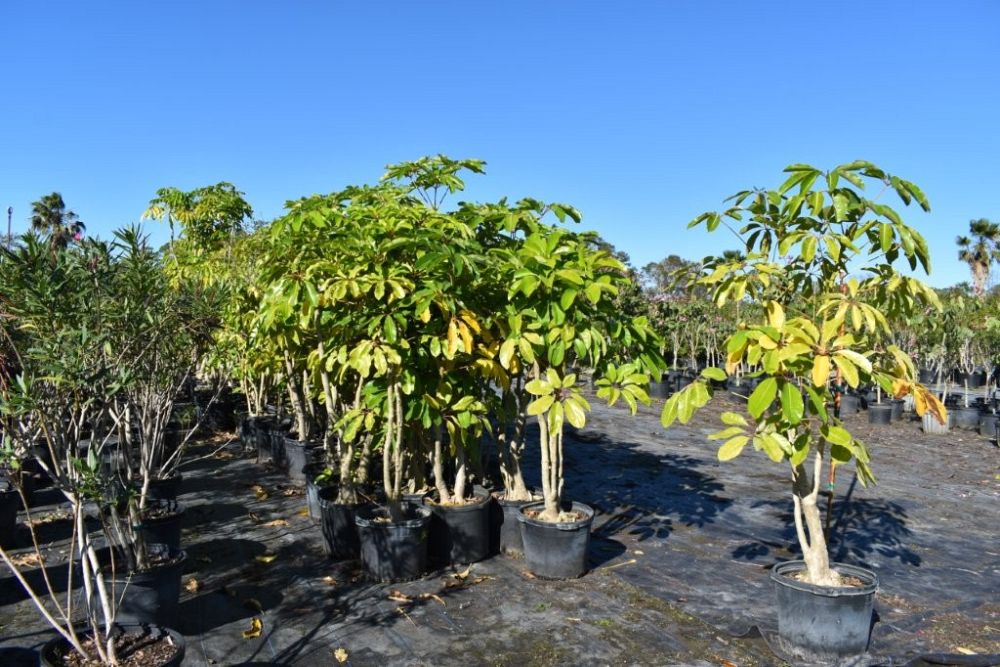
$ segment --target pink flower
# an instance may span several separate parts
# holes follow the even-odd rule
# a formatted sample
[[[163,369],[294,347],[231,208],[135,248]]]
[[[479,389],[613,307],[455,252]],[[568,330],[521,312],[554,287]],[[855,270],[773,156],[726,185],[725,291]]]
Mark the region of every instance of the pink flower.
[[[73,240],[78,242],[78,241],[82,240],[83,236],[81,232],[76,232],[73,237]]]

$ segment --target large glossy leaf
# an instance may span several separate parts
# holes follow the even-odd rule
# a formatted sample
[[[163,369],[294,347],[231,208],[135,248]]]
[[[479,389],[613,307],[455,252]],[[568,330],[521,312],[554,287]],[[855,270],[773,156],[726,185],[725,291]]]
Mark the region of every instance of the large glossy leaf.
[[[775,399],[777,394],[777,382],[775,378],[769,377],[760,382],[748,399],[748,411],[755,419],[759,419],[767,409],[771,406]]]

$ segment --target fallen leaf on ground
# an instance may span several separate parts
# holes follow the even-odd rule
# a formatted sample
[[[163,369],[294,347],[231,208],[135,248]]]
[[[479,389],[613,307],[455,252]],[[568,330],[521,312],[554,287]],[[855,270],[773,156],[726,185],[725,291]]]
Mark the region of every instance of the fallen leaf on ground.
[[[185,584],[185,588],[188,592],[195,593],[200,589],[200,583],[196,579],[192,578]]]
[[[297,514],[298,516],[305,517],[309,516],[309,511],[308,507],[298,509]]]
[[[274,519],[263,524],[264,527],[274,527],[289,526],[288,521],[284,519]]]
[[[405,603],[411,602],[413,598],[397,590],[391,590],[388,595],[388,599],[393,601]]]
[[[258,617],[253,617],[251,620],[249,629],[242,632],[243,639],[250,639],[259,637],[262,633],[263,623]]]
[[[644,552],[641,550],[637,550],[639,549],[633,551],[633,553],[637,555],[644,555]]]
[[[293,488],[286,488],[281,494],[286,497],[297,496],[304,494],[301,489]]]
[[[471,584],[476,585],[495,578],[495,577],[485,575],[477,577],[471,581]]]
[[[261,555],[255,557],[255,560],[263,564],[269,564],[274,561],[278,557],[275,555]]]
[[[269,496],[269,494],[265,488],[258,484],[255,484],[250,487],[257,499],[262,500],[266,500]]]
[[[974,651],[964,647],[956,647],[956,652],[965,655],[977,655],[976,651]]]
[[[526,577],[525,578],[533,580],[537,578],[534,574],[527,570],[523,571],[522,572],[522,576]]]
[[[467,578],[471,572],[472,566],[468,566],[463,572],[457,572],[452,574],[452,578],[453,577],[461,581]]]
[[[11,557],[11,562],[18,567],[34,566],[41,565],[44,561],[45,558],[36,553],[25,554]]]
[[[328,575],[323,577],[322,581],[327,584],[333,586],[337,585],[337,583],[336,579],[331,576]]]
[[[347,651],[343,648],[339,648],[333,651],[334,657],[339,664],[343,664],[347,662],[349,656]]]
[[[438,602],[444,606],[446,605],[445,601],[439,596],[435,594],[429,593],[423,593],[418,596],[419,599],[424,600],[432,599]]]

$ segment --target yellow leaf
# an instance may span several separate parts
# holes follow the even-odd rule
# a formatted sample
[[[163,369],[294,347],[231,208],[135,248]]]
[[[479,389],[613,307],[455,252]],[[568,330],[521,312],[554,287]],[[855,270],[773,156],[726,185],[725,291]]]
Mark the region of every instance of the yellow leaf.
[[[454,356],[457,349],[459,338],[459,332],[457,322],[455,319],[451,319],[449,323],[447,338],[447,349],[449,358]]]
[[[243,639],[250,639],[260,637],[262,632],[263,624],[259,617],[253,617],[251,620],[249,629],[242,632]]]
[[[481,327],[473,313],[468,310],[460,310],[460,316],[476,334],[481,333]]]
[[[902,379],[896,378],[898,379],[893,380],[892,388],[894,397],[898,399],[903,397],[910,393],[910,383]]]
[[[200,583],[196,579],[192,578],[185,584],[185,588],[188,592],[195,593],[200,589]]]
[[[265,527],[274,527],[289,526],[288,521],[284,519],[274,519],[274,520],[261,524]]]
[[[337,648],[333,653],[334,657],[340,665],[346,663],[349,657],[348,652],[343,648]]]
[[[303,507],[297,511],[297,515],[302,517],[306,517],[309,516],[309,511],[308,507]]]
[[[812,381],[815,387],[820,387],[825,385],[829,378],[831,366],[830,357],[827,355],[816,355],[812,371]]]
[[[388,593],[387,599],[397,602],[404,603],[408,603],[412,601],[412,597],[405,594],[398,590],[393,590]]]
[[[256,497],[260,500],[265,500],[269,497],[269,493],[262,486],[258,484],[251,485],[251,489]]]
[[[418,314],[418,318],[424,323],[428,323],[431,318],[430,308],[426,308]]]
[[[452,576],[459,580],[463,580],[467,578],[471,572],[471,565],[462,572],[458,573],[454,573]]]
[[[474,349],[472,335],[468,326],[464,322],[459,322],[459,332],[461,336],[464,348],[467,353],[472,353]]]
[[[274,561],[278,557],[275,555],[261,555],[255,557],[255,560],[263,564],[269,564]]]
[[[781,331],[785,323],[785,313],[782,307],[779,303],[773,301],[767,303],[768,319],[770,326],[780,331]]]

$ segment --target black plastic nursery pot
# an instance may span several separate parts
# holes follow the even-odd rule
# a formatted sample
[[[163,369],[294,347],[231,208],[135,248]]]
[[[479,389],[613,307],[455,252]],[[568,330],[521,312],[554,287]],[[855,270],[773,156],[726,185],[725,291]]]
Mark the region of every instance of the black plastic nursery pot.
[[[892,418],[893,406],[887,403],[883,404],[877,403],[871,403],[868,408],[868,419],[870,424],[881,425],[886,425],[890,424]]]
[[[0,491],[0,546],[7,548],[13,546],[16,533],[17,517],[18,509],[22,503],[18,492],[14,489]]]
[[[918,378],[920,383],[925,385],[934,383],[936,380],[936,376],[935,372],[931,369],[924,368],[920,368],[918,372]]]
[[[475,490],[470,503],[454,505],[440,505],[430,498],[424,498],[424,505],[433,512],[429,528],[428,557],[432,562],[446,564],[466,564],[481,561],[489,556],[490,540],[489,526],[491,495],[484,490]]]
[[[841,416],[858,413],[861,409],[861,400],[858,396],[851,394],[843,394],[840,398],[840,412]]]
[[[147,624],[139,624],[119,623],[115,625],[120,632],[128,634],[138,633],[143,638],[134,644],[135,650],[166,640],[178,649],[175,654],[165,661],[144,663],[149,667],[179,667],[183,662],[186,650],[186,641],[180,634],[168,628]],[[68,642],[59,635],[43,645],[38,658],[42,667],[65,667],[65,658],[72,650]],[[120,659],[128,659],[130,652],[119,656]]]
[[[151,480],[147,490],[147,496],[150,500],[157,501],[176,501],[179,494],[181,485],[183,478],[179,472],[164,478]]]
[[[649,397],[655,399],[667,399],[670,395],[670,383],[665,381],[659,382],[650,382]]]
[[[992,438],[996,437],[996,430],[997,424],[1000,419],[1000,415],[989,413],[987,414],[981,414],[979,420],[978,431],[981,436]]]
[[[284,470],[287,468],[286,445],[286,441],[288,438],[288,432],[279,428],[272,428],[269,433],[270,445],[270,458],[273,464],[279,469]]]
[[[166,563],[142,572],[128,574],[120,573],[113,577],[109,573],[105,573],[105,581],[109,594],[118,600],[117,620],[127,623],[154,623],[160,625],[169,626],[177,624],[183,567],[186,561],[186,553],[182,551],[173,551],[174,556]]]
[[[518,518],[521,508],[528,504],[538,502],[541,498],[533,492],[531,500],[507,500],[505,494],[501,493],[495,496],[496,504],[500,511],[494,515],[499,523],[499,542],[498,549],[501,554],[513,557],[523,557],[524,551],[521,526]]]
[[[980,412],[977,408],[971,407],[959,407],[948,411],[952,416],[952,424],[955,428],[959,428],[965,430],[977,430],[979,426]]]
[[[303,442],[289,437],[285,437],[283,444],[285,470],[292,482],[301,486],[306,485],[307,477],[305,470],[306,466],[313,462],[317,448],[310,443]]]
[[[587,572],[587,563],[590,539],[590,531],[594,516],[594,509],[584,504],[575,502],[563,509],[579,513],[583,518],[576,521],[560,523],[543,522],[531,517],[529,513],[541,512],[544,508],[544,502],[528,503],[519,509],[518,520],[521,526],[524,556],[529,571],[540,577],[554,579],[567,579],[580,577]]]
[[[801,659],[829,661],[844,657],[863,654],[867,649],[870,633],[874,600],[878,585],[877,575],[870,570],[845,564],[834,563],[830,566],[844,577],[856,578],[862,585],[837,587],[819,586],[798,580],[795,575],[805,570],[804,561],[791,561],[777,564],[770,572],[777,599],[779,640],[784,650]]]
[[[271,432],[275,426],[275,417],[267,416],[258,418],[255,422],[254,426],[254,430],[257,453],[257,463],[264,463],[272,460]]]
[[[889,404],[891,407],[891,421],[898,421],[902,419],[904,413],[905,403],[902,399],[893,399]]]
[[[322,482],[317,482],[316,479],[326,468],[326,464],[321,461],[308,463],[305,468],[304,472],[306,479],[306,500],[310,518],[318,521],[321,517],[321,510],[319,498],[319,490],[329,487],[335,486],[336,481],[332,476]]]
[[[169,501],[162,501],[159,508],[163,512],[156,515],[144,517],[141,523],[136,528],[148,545],[164,545],[170,550],[180,550],[181,527],[184,514],[184,507]]]
[[[361,550],[358,528],[355,521],[358,508],[364,506],[359,504],[348,505],[335,502],[339,490],[335,487],[325,487],[317,490],[321,527],[327,555],[334,560],[358,559]]]
[[[360,540],[362,565],[366,574],[373,581],[387,583],[407,581],[418,578],[426,571],[428,534],[431,512],[428,508],[404,502],[404,520],[390,523],[388,511],[378,506],[365,506],[357,509],[355,520]]]

